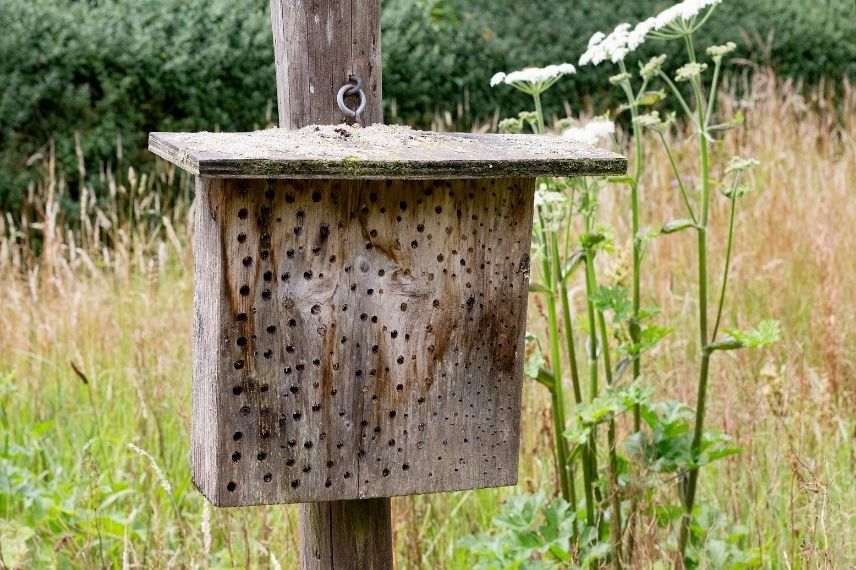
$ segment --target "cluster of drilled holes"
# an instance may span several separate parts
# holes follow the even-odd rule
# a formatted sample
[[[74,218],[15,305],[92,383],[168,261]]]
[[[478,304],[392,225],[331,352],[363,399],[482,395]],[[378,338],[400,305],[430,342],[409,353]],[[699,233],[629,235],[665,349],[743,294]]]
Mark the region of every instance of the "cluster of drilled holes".
[[[479,308],[485,308],[480,298],[478,301],[471,296],[461,305],[463,306],[474,307],[478,303]],[[468,272],[472,271],[465,258],[461,257],[458,259],[449,261],[457,261],[461,267],[466,267]],[[321,314],[322,310],[318,304],[312,307],[310,312],[315,315]],[[435,309],[439,309],[441,305],[440,299],[432,299],[431,306]],[[395,357],[397,364],[402,364],[407,361],[404,355],[398,355]],[[266,281],[273,281],[273,273],[269,271],[266,271],[263,277]],[[366,288],[366,293],[369,297],[373,295],[378,291],[373,287]],[[400,303],[398,308],[403,312],[407,312],[408,308],[407,303]],[[312,270],[304,272],[304,278],[310,279],[314,277]],[[504,273],[503,269],[498,266],[494,270],[505,279],[508,277],[502,274]],[[425,228],[423,224],[419,224],[416,230],[420,233],[425,233]],[[368,320],[368,313],[361,313],[359,318],[363,321]],[[268,334],[276,334],[276,328],[271,325],[268,329]],[[385,269],[378,269],[376,274],[380,277],[383,277],[385,273]],[[416,403],[423,404],[426,400],[424,396],[419,396]],[[416,240],[411,241],[411,247],[416,248],[421,244]],[[396,391],[401,392],[404,390],[403,385],[399,383],[400,384],[396,384]],[[295,319],[290,319],[289,324],[290,327],[296,327],[297,323]],[[290,274],[286,272],[282,274],[283,281],[288,281]],[[407,203],[403,203],[398,205],[402,211],[407,209]],[[394,340],[398,335],[397,331],[392,331],[390,336]],[[372,345],[372,352],[377,354],[378,350],[377,345]],[[471,247],[467,249],[467,253],[471,255],[474,253],[474,248]],[[319,367],[320,359],[314,359],[312,363]],[[373,323],[377,323],[378,320],[377,316],[372,316],[371,319]],[[349,339],[343,335],[340,342],[345,343]],[[360,371],[356,371],[356,376],[359,377],[363,376],[361,369]],[[376,238],[378,234],[377,230],[372,230],[373,236]],[[294,250],[290,250],[290,254],[288,257],[294,258]],[[508,324],[496,322],[494,325],[508,326]],[[347,305],[341,306],[342,311],[347,311]],[[364,272],[368,272],[368,267],[360,267]],[[377,394],[372,394],[372,400],[377,400]],[[247,266],[249,267],[253,264],[253,260],[249,260]],[[433,352],[434,346],[431,344],[428,351]],[[315,406],[320,406],[320,404],[313,404],[313,411],[317,411]],[[479,266],[483,271],[485,268],[485,264],[483,263]],[[265,299],[265,291],[270,291],[265,289],[262,293],[262,298]],[[301,365],[294,365],[297,370],[301,370]],[[439,214],[442,210],[442,206],[439,206],[437,211]],[[439,261],[443,259],[442,254],[441,253],[437,260]],[[324,234],[329,232],[329,228],[326,233],[322,227],[321,233]],[[331,264],[336,256],[330,256]],[[336,390],[332,389],[330,394],[335,395]],[[426,190],[426,195],[430,195],[430,189]],[[298,217],[302,218],[302,212],[298,212]],[[372,370],[370,376],[373,376],[376,371]],[[447,228],[447,233],[451,233],[451,228]],[[405,335],[404,337],[407,341],[410,335]],[[473,214],[472,219],[476,220],[477,216]],[[250,292],[248,289],[245,296],[249,296]],[[268,194],[268,198],[272,198],[270,191]],[[246,219],[248,216],[248,212],[246,215],[241,219]],[[268,355],[270,354],[267,350],[263,355]],[[452,255],[455,256],[459,254],[455,251]],[[300,416],[298,412],[298,417],[293,419],[299,420]],[[430,232],[427,237],[430,241]],[[455,366],[458,367],[458,362],[455,362]],[[477,369],[481,369],[481,366],[476,366]],[[244,236],[243,241],[246,241],[246,236]],[[468,282],[467,287],[472,287]],[[318,201],[320,200],[320,196],[317,196]],[[334,369],[339,370],[337,365]],[[313,253],[317,253],[314,249],[313,247]],[[242,407],[241,411],[244,412],[244,408]],[[483,294],[478,295],[483,298]],[[286,370],[290,371],[290,366]],[[389,372],[388,367],[385,372]],[[474,197],[471,193],[470,198]],[[287,197],[285,201],[289,201]],[[453,273],[453,277],[457,276]],[[360,347],[358,343],[356,347]],[[380,290],[381,294],[384,291]],[[377,198],[375,195],[375,202]],[[292,196],[292,203],[294,200]],[[354,289],[355,285],[351,287]],[[456,412],[454,416],[458,415]],[[481,225],[484,226],[483,222]],[[293,354],[293,352],[288,353]]]

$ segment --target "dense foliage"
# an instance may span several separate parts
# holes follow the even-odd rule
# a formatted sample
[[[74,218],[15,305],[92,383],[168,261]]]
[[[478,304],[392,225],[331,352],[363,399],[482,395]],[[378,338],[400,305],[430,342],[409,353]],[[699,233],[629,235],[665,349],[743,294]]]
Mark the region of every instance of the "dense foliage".
[[[77,173],[74,133],[79,133],[81,151],[91,166],[123,157],[135,164],[142,158],[145,132],[157,129],[250,129],[267,124],[275,113],[273,59],[266,0],[249,0],[239,4],[228,0],[3,0],[0,9],[0,151],[0,208],[12,207],[19,200],[28,179],[27,161],[53,139],[63,173]],[[390,119],[423,124],[438,112],[449,111],[461,125],[492,115],[497,108],[516,109],[524,102],[517,95],[489,90],[488,79],[494,71],[576,60],[593,30],[610,29],[620,21],[635,20],[669,3],[662,0],[616,1],[550,0],[536,4],[511,0],[384,0],[384,90]],[[852,22],[853,0],[760,0],[749,3],[730,2],[710,24],[709,41],[717,43],[724,38],[740,37],[739,58],[776,67],[780,74],[816,80],[822,77],[856,76],[856,43],[847,36]],[[594,73],[587,70],[562,85],[555,100],[579,101],[606,92]],[[563,112],[556,102],[550,113]]]

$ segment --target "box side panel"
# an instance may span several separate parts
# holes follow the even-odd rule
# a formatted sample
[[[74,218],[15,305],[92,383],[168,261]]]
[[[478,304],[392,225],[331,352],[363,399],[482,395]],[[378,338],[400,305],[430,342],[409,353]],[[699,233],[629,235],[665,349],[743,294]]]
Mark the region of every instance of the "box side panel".
[[[196,238],[207,251],[197,253],[197,304],[197,326],[194,380],[194,478],[209,498],[222,505],[306,502],[427,493],[516,483],[522,369],[534,181],[517,179],[443,181],[307,181],[221,180],[208,189],[208,235]]]
[[[219,413],[219,387],[221,373],[219,363],[223,273],[223,259],[219,220],[221,209],[219,201],[223,194],[223,182],[213,179],[197,178],[193,221],[194,225],[193,242],[194,275],[193,332],[192,342],[193,360],[191,459],[192,480],[197,487],[210,501],[220,504],[219,469],[219,449],[222,430]]]

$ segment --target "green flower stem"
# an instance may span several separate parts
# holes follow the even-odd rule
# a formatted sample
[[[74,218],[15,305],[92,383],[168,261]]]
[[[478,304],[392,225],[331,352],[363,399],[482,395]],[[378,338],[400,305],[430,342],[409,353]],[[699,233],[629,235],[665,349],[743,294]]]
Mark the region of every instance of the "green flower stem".
[[[543,134],[545,131],[545,123],[540,95],[540,92],[533,92],[532,95],[534,101],[536,117],[537,121],[537,134]]]
[[[558,283],[558,289],[562,305],[562,314],[565,327],[565,335],[566,345],[575,401],[578,406],[583,403],[580,379],[577,361],[573,328],[573,323],[570,308],[569,296],[564,277],[560,273],[558,239],[554,232],[551,237],[551,255],[553,262],[553,273],[559,276]],[[581,453],[583,468],[583,481],[586,504],[586,513],[589,524],[593,525],[595,520],[594,509],[594,501],[592,487],[592,473],[589,446],[582,446]]]
[[[715,106],[722,61],[722,57],[717,57],[714,62],[715,64],[714,69],[713,80],[712,80],[710,93],[708,99],[705,128],[709,128],[709,123],[713,114]]]
[[[583,402],[580,378],[576,354],[576,348],[570,304],[570,299],[566,282],[563,275],[559,275],[558,284],[558,290],[562,306],[562,314],[565,325],[565,333],[566,349],[568,356],[571,375],[574,398],[576,404],[582,404]],[[551,242],[552,256],[555,273],[560,274],[559,261],[560,257],[559,253],[558,240],[554,233]]]
[[[608,423],[609,481],[609,498],[612,511],[610,537],[613,553],[613,565],[616,569],[621,570],[622,548],[622,527],[621,504],[618,481],[618,461],[616,451],[616,425],[613,417]],[[605,314],[601,311],[597,311],[606,382],[608,386],[612,386],[613,380],[608,335]],[[596,254],[589,250],[586,254],[586,285],[589,298],[597,291],[598,285],[594,259]]]
[[[730,199],[730,211],[728,233],[726,252],[726,258],[724,263],[723,274],[716,317],[711,338],[715,343],[720,326],[729,276],[732,254],[734,231],[734,225],[736,206],[736,196],[732,195]]]
[[[639,215],[639,187],[644,161],[642,141],[642,130],[638,121],[638,100],[644,93],[648,83],[645,78],[638,94],[634,94],[630,81],[626,80],[621,83],[626,96],[631,113],[634,144],[634,171],[630,186],[631,194],[631,219],[633,267],[632,282],[633,313],[629,328],[630,337],[634,345],[639,346],[641,332],[639,324],[641,308],[641,267],[642,259],[641,244],[638,238],[640,228]],[[634,494],[630,507],[627,551],[629,560],[635,548],[635,525],[638,500]],[[641,374],[641,357],[638,353],[632,360],[632,379],[637,380]],[[633,410],[634,433],[641,430],[641,407],[637,404]],[[620,65],[621,73],[627,73],[623,60]],[[607,365],[607,371],[611,376],[611,366]],[[614,437],[614,430],[611,430],[610,437]],[[610,442],[610,447],[614,449],[614,444]]]
[[[555,298],[556,284],[556,277],[552,268],[556,263],[552,261],[548,248],[548,239],[542,213],[539,208],[539,231],[541,240],[544,245],[544,255],[542,265],[544,279],[549,285],[550,290],[546,297],[546,305],[548,321],[548,333],[550,348],[552,373],[554,380],[551,390],[552,406],[552,414],[554,425],[554,440],[556,451],[556,459],[560,490],[563,498],[570,503],[571,497],[569,475],[569,460],[568,451],[564,435],[566,429],[565,406],[562,378],[561,363],[561,352],[558,328],[558,321]]]
[[[691,204],[688,193],[670,147],[665,138],[665,136],[662,132],[658,131],[659,137],[664,148],[677,181],[684,203],[693,222],[693,223],[698,224],[698,220],[695,212]]]
[[[627,80],[622,83],[631,113],[634,144],[634,172],[630,186],[631,192],[631,220],[633,265],[632,290],[633,314],[629,330],[632,342],[638,346],[641,332],[639,325],[641,306],[641,281],[642,245],[639,239],[640,226],[639,205],[639,182],[641,178],[644,159],[642,141],[642,132],[638,120],[638,101],[647,86],[647,81],[643,82],[639,95],[634,95],[630,82]],[[639,379],[641,373],[641,358],[638,353],[633,359],[632,364],[633,380]],[[641,427],[641,416],[638,404],[634,409],[634,430],[638,432]],[[622,73],[627,74],[626,66],[622,60],[619,67]]]
[[[659,76],[670,88],[673,94],[679,102],[691,123],[696,123],[695,115],[688,105],[686,101],[675,84],[665,72],[660,71]]]
[[[589,376],[589,393],[590,401],[594,401],[599,394],[597,330],[596,331],[595,311],[593,299],[593,291],[589,289],[587,280],[587,297],[586,302],[589,327],[589,343],[588,354]],[[597,429],[595,425],[591,431],[588,442],[591,476],[592,482],[595,486],[598,478],[597,447]],[[592,230],[591,217],[589,213],[586,217],[585,230],[588,235]],[[594,487],[595,499],[600,500],[598,489]],[[587,199],[591,200],[590,193]]]
[[[704,99],[699,78],[692,78],[691,83],[696,104],[701,170],[701,220],[697,231],[698,241],[699,344],[702,357],[698,383],[695,426],[692,447],[693,458],[698,458],[703,434],[707,391],[709,380],[710,353],[708,349],[707,256],[707,233],[710,204],[710,173],[709,142],[706,123]],[[690,470],[684,495],[685,513],[682,518],[678,544],[678,552],[682,565],[686,565],[686,548],[688,540],[699,475],[699,468],[695,467]],[[692,39],[688,34],[686,40],[687,51],[691,63],[696,61]]]

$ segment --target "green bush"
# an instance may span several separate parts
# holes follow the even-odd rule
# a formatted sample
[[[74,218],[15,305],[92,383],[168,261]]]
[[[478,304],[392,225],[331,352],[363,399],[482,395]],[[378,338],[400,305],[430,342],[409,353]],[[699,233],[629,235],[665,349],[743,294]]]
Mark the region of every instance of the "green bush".
[[[75,132],[90,167],[117,162],[119,155],[134,165],[149,159],[144,150],[148,130],[206,129],[241,130],[267,125],[275,114],[274,68],[267,0],[2,0],[0,10],[0,209],[13,208],[34,172],[26,163],[53,139],[60,169],[73,179],[76,174]],[[451,111],[463,128],[502,109],[518,109],[523,103],[511,89],[489,89],[488,80],[495,71],[566,61],[575,62],[592,33],[624,21],[635,21],[671,3],[660,0],[547,0],[535,3],[512,0],[384,0],[384,87],[388,119],[424,125],[438,112]],[[815,81],[822,77],[856,77],[856,43],[852,38],[853,0],[756,0],[750,3],[725,0],[710,27],[714,41],[737,40],[745,60],[774,66],[780,73]],[[607,70],[585,70],[557,86],[547,111],[560,114],[564,100],[575,108],[588,105],[603,109]]]
[[[252,0],[250,8],[225,0],[90,0],[3,0],[0,4],[0,126],[0,208],[14,206],[32,172],[25,168],[26,160],[53,139],[60,170],[73,176],[77,173],[74,133],[79,133],[80,145],[90,169],[122,156],[133,165],[147,159],[145,149],[146,132],[153,130],[196,129],[249,129],[262,124],[275,103],[273,55],[266,0]]]
[[[609,31],[620,22],[635,23],[674,3],[668,0],[576,0],[551,0],[537,3],[508,0],[403,0],[388,2],[384,13],[385,35],[385,96],[394,101],[398,115],[407,122],[420,121],[437,109],[446,110],[467,98],[469,119],[483,117],[499,109],[520,109],[526,98],[510,89],[492,90],[487,82],[494,71],[508,71],[529,65],[539,66],[567,61],[575,64],[594,31]],[[773,66],[780,74],[816,81],[823,77],[856,77],[856,40],[853,21],[856,16],[854,0],[725,0],[706,27],[706,37],[713,45],[735,40],[739,46],[738,56],[748,63]],[[551,93],[548,110],[561,113],[564,100],[577,108],[597,99],[595,106],[602,111],[601,98],[609,95],[606,77],[616,69],[604,64],[599,68],[580,69],[578,75],[562,80]],[[661,42],[650,42],[640,50],[639,59],[660,52],[664,47]]]

